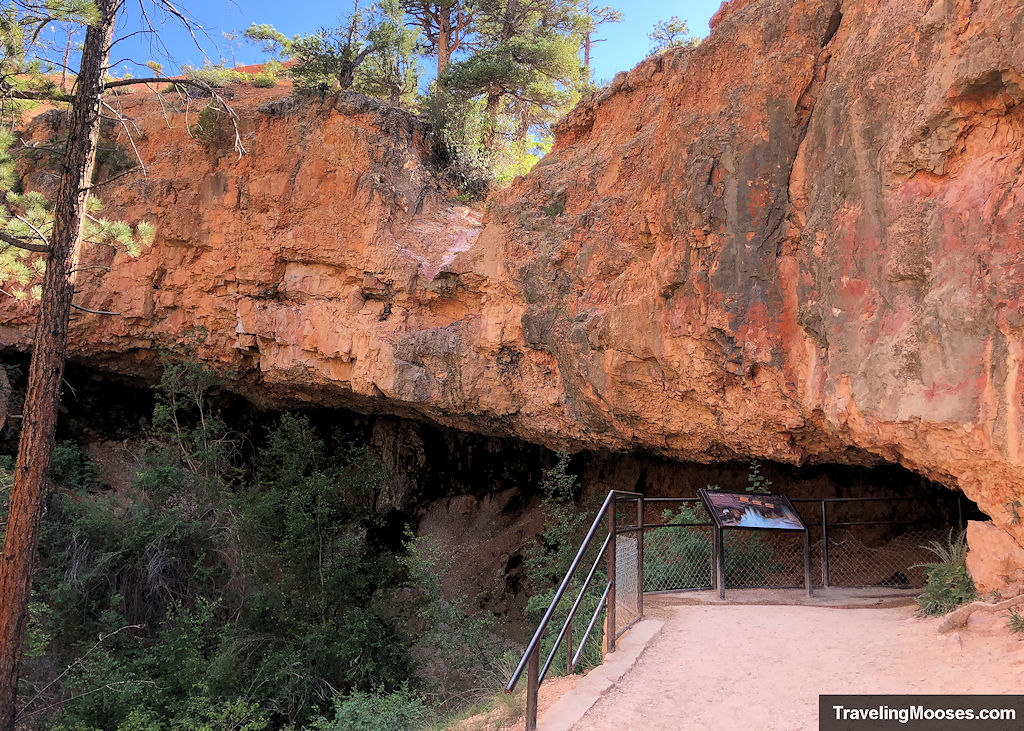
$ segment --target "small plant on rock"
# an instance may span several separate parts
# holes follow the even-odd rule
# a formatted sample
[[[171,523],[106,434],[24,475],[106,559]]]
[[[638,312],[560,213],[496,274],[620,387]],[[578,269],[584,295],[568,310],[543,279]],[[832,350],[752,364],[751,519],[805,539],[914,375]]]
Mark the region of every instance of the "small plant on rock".
[[[756,460],[751,460],[749,464],[748,473],[748,484],[746,488],[746,492],[752,492],[769,494],[773,482],[761,474],[761,463]]]
[[[1018,608],[1010,608],[1006,614],[1006,625],[1013,634],[1020,636],[1020,639],[1024,639],[1024,616]]]
[[[945,545],[937,541],[932,541],[924,547],[937,557],[938,561],[918,566],[925,569],[927,579],[923,593],[917,599],[920,614],[925,615],[939,615],[946,614],[961,605],[976,599],[976,589],[966,567],[967,544],[966,533],[962,532],[955,538],[952,529]]]
[[[1004,511],[1009,515],[1009,525],[1014,526],[1019,525],[1021,521],[1021,510],[1024,505],[1021,501],[1016,499],[1003,504]]]

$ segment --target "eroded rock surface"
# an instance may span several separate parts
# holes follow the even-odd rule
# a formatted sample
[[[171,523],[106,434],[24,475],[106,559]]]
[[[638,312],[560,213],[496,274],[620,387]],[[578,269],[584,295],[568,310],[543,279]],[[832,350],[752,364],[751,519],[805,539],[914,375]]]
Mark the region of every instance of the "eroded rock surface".
[[[1019,594],[1024,583],[1024,551],[1006,532],[999,529],[991,522],[969,521],[967,527],[967,537],[969,548],[966,561],[968,570],[978,592],[983,596],[997,592],[1005,597]]]
[[[139,152],[151,163],[146,178],[134,173],[104,188],[109,210],[126,219],[149,218],[158,228],[158,243],[135,260],[103,251],[89,255],[114,268],[82,279],[82,305],[123,313],[118,317],[74,316],[74,356],[117,370],[138,372],[155,367],[152,347],[173,343],[189,326],[206,329],[200,355],[236,375],[237,388],[253,398],[281,403],[308,402],[426,417],[462,429],[515,435],[546,444],[635,449],[696,461],[752,455],[787,462],[898,462],[964,492],[1021,542],[1006,507],[1024,490],[1022,445],[1024,226],[1024,2],[1012,0],[735,0],[723,6],[703,44],[646,61],[574,110],[558,128],[555,149],[530,174],[483,205],[460,205],[436,181],[429,168],[427,130],[415,118],[354,95],[302,102],[280,98],[282,90],[239,90],[235,100],[249,153],[241,159],[187,138],[182,110],[165,111],[141,94],[122,102],[143,129]],[[0,342],[20,348],[30,345],[32,306],[6,301],[0,310]],[[26,139],[40,142],[50,131],[39,118]]]

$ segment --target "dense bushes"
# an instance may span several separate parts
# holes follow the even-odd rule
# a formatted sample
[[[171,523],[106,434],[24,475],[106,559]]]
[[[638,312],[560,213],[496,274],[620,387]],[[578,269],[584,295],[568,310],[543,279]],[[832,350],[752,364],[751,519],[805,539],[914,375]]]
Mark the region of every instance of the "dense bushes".
[[[433,152],[434,162],[442,176],[466,198],[481,196],[494,187],[505,186],[517,176],[526,174],[551,148],[554,138],[550,133],[520,135],[510,126],[512,122],[504,117],[494,121],[488,117],[484,101],[441,91],[434,85],[430,93],[421,99],[421,107],[433,130]],[[498,130],[491,128],[495,124],[500,125]]]
[[[430,716],[429,711],[421,697],[404,688],[388,693],[382,691],[372,694],[356,691],[346,698],[336,699],[332,717],[328,719],[323,717],[317,719],[311,727],[316,731],[392,731],[396,729],[413,729],[423,726]]]
[[[168,358],[147,438],[134,455],[132,484],[114,490],[99,483],[99,469],[71,441],[59,444],[53,459],[53,484],[41,542],[21,694],[25,724],[58,729],[255,729],[301,726],[316,728],[411,728],[431,718],[438,701],[466,689],[503,648],[484,622],[473,617],[464,602],[447,599],[440,586],[444,555],[431,539],[408,537],[404,544],[389,537],[376,505],[387,473],[371,450],[315,428],[303,415],[284,414],[252,444],[230,430],[210,403],[217,376],[193,361]],[[6,488],[9,463],[0,463],[0,491]]]
[[[182,67],[182,73],[188,78],[202,83],[213,88],[222,88],[234,83],[249,83],[256,87],[267,88],[273,87],[282,71],[282,65],[273,59],[263,64],[261,69],[255,73],[248,73],[221,65],[208,64],[198,68],[186,65]]]

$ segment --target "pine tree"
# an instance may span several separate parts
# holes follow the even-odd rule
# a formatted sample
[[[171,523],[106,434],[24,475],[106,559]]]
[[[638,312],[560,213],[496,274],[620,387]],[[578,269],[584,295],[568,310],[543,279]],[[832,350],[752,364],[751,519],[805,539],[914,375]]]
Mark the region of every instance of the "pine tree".
[[[536,125],[545,125],[570,107],[577,100],[576,83],[580,75],[578,26],[573,4],[562,0],[482,0],[478,6],[475,49],[471,56],[451,66],[442,79],[445,89],[461,92],[469,97],[482,96],[487,123],[484,144],[486,150],[493,153],[499,145],[498,136],[503,135],[510,141],[523,141]]]
[[[8,52],[0,62],[0,105],[8,125],[14,125],[25,103],[40,100],[67,105],[66,136],[62,142],[59,182],[52,202],[37,192],[15,193],[16,170],[8,151],[12,138],[8,133],[0,142],[0,188],[5,194],[6,207],[0,210],[0,278],[15,297],[37,296],[39,301],[20,437],[0,565],[0,729],[11,730],[15,724],[15,702],[35,560],[67,351],[71,309],[90,311],[73,303],[81,243],[95,242],[116,244],[132,250],[153,238],[153,228],[144,222],[133,228],[125,223],[97,218],[98,204],[91,196],[102,109],[117,113],[102,100],[105,91],[119,87],[165,80],[160,77],[108,80],[108,57],[120,0],[68,0],[59,4],[48,0],[19,0],[0,12],[0,41]],[[72,97],[43,76],[43,63],[31,60],[46,53],[39,45],[40,30],[56,22],[86,28]],[[178,88],[189,86],[216,95],[210,87],[199,81],[180,80],[171,83]],[[179,19],[185,16],[167,0],[155,0],[157,6]],[[243,151],[235,124],[236,150]],[[225,105],[233,124],[235,115]]]
[[[437,73],[439,78],[446,71],[454,54],[465,47],[473,29],[476,9],[473,0],[400,0],[401,7],[405,12],[411,25],[422,30],[426,41],[427,50],[437,56]]]
[[[91,181],[100,126],[100,106],[118,0],[96,0],[94,17],[89,18],[71,113],[62,173],[53,208],[53,224],[48,243],[48,251],[23,414],[23,419],[5,539],[0,564],[0,706],[0,728],[15,729],[15,700],[35,554],[38,541],[47,474],[53,445],[61,382],[67,353],[68,325],[72,302],[76,254],[85,219],[86,197]]]
[[[595,38],[594,34],[601,25],[621,22],[623,17],[621,12],[608,6],[597,7],[589,0],[581,0],[579,7],[581,12],[579,23],[581,39],[581,49],[583,56],[582,81],[584,85],[589,85],[591,81],[591,58],[593,45],[607,39]]]
[[[334,88],[345,90],[355,87],[364,93],[385,98],[394,103],[411,100],[418,87],[418,67],[415,57],[419,33],[402,26],[402,11],[397,0],[383,0],[362,11],[356,1],[351,13],[343,24],[335,28],[322,28],[312,34],[287,37],[268,24],[254,24],[243,34],[246,38],[261,45],[264,51],[276,58],[290,58],[297,61],[290,71],[296,87],[300,91],[325,93]]]
[[[673,16],[667,20],[658,21],[648,35],[652,43],[652,49],[649,55],[656,55],[670,49],[684,46],[693,47],[699,44],[699,39],[691,35],[687,23],[676,16]]]
[[[355,89],[369,96],[385,99],[394,104],[411,105],[419,90],[420,65],[417,57],[421,33],[419,29],[403,27],[404,13],[398,0],[383,0],[376,5],[380,18],[378,36],[382,42],[380,48],[369,56],[356,72]]]

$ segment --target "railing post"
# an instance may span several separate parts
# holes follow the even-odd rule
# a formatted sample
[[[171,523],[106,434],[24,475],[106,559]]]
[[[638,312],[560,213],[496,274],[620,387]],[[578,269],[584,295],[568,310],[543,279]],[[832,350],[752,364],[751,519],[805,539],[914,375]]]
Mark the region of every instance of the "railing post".
[[[614,496],[608,510],[608,522],[609,542],[607,558],[607,565],[608,581],[610,588],[608,595],[606,609],[606,653],[614,652],[615,648],[616,632],[616,558],[617,546],[616,533],[617,529],[616,522],[616,500]]]
[[[805,583],[807,596],[813,596],[813,582],[811,562],[810,531],[809,528],[803,531],[803,550],[805,566]]]
[[[712,522],[712,529],[710,535],[711,550],[710,555],[711,559],[710,576],[711,589],[715,591],[718,587],[718,549],[719,551],[717,531]]]
[[[565,675],[572,675],[576,668],[572,661],[572,619],[570,619],[568,624],[565,629]]]
[[[720,599],[725,599],[725,584],[724,561],[724,544],[723,531],[721,527],[716,525],[714,530],[715,536],[715,542],[717,549],[715,552],[716,556],[716,581],[718,588]]]
[[[526,726],[526,731],[536,731],[537,727],[538,696],[539,684],[539,657],[540,649],[538,644],[531,653],[529,658],[527,670]]]
[[[637,498],[637,578],[637,607],[639,616],[643,618],[644,574],[644,542],[645,532],[644,528],[645,522],[645,506],[643,494]]]
[[[827,503],[826,499],[821,501],[822,521],[822,539],[821,560],[823,589],[828,589],[830,585],[830,574],[828,544],[828,530]]]

